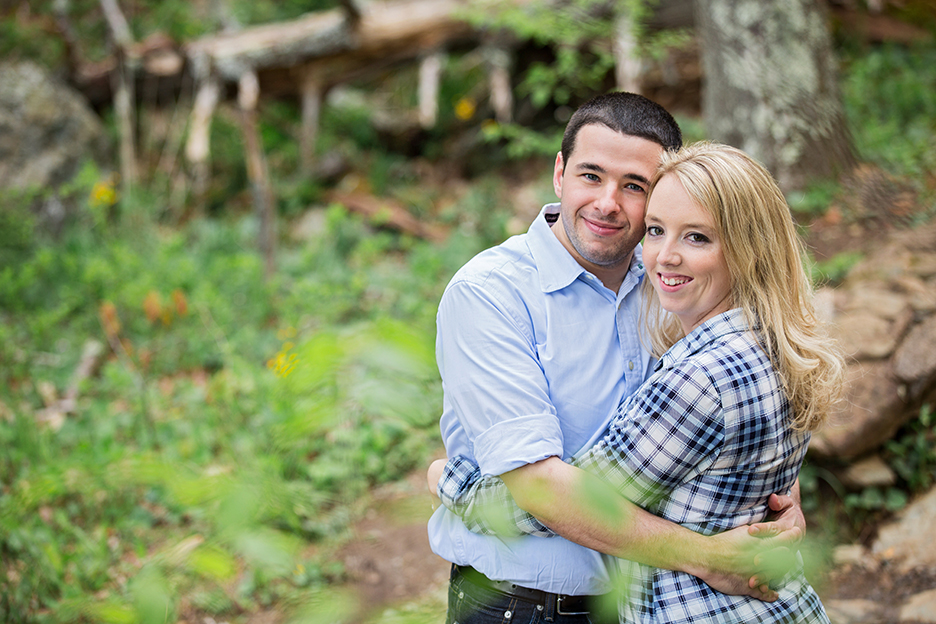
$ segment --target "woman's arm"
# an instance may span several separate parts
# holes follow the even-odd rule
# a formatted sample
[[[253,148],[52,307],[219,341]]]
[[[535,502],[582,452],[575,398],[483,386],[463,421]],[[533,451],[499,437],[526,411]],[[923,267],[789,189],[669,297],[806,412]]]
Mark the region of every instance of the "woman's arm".
[[[769,548],[785,549],[786,537],[768,537],[773,531],[765,525],[760,539],[749,537],[745,526],[714,536],[704,536],[647,512],[624,498],[599,478],[554,457],[509,472],[503,477],[480,477],[480,472],[464,457],[447,462],[457,467],[453,470],[441,460],[435,462],[429,473],[430,490],[438,483],[437,491],[448,508],[463,516],[469,529],[481,533],[504,536],[537,535],[559,535],[593,549],[644,564],[688,573],[698,577],[723,593],[752,596],[764,600],[773,600],[777,595],[766,586],[762,568],[755,560]],[[507,483],[518,493],[520,504],[512,498]],[[458,463],[467,473],[458,474]],[[449,495],[459,489],[455,500]]]
[[[501,479],[465,475],[475,466],[458,466],[440,482],[439,493],[447,506],[463,517],[471,530],[502,535],[542,534],[540,526],[533,530],[535,520],[568,539],[597,550],[656,567],[689,572],[724,592],[759,595],[746,589],[758,569],[754,554],[798,537],[798,530],[788,531],[783,537],[766,540],[749,537],[747,526],[708,538],[642,510],[640,506],[652,506],[661,496],[704,471],[719,456],[724,435],[719,398],[703,370],[681,370],[644,394],[627,414],[618,414],[604,439],[575,462],[586,470],[581,470],[554,457],[505,473]],[[759,524],[760,536],[769,535],[777,528]],[[717,499],[701,500],[703,506]]]

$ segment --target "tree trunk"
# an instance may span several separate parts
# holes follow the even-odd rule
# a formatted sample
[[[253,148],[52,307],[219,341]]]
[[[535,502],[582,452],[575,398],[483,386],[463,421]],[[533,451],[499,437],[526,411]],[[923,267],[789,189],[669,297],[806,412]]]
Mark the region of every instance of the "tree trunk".
[[[822,5],[811,0],[696,0],[696,22],[700,39],[704,79],[702,106],[709,138],[741,148],[763,163],[773,174],[785,192],[802,189],[811,179],[834,176],[853,165],[854,159],[837,83],[838,70]]]

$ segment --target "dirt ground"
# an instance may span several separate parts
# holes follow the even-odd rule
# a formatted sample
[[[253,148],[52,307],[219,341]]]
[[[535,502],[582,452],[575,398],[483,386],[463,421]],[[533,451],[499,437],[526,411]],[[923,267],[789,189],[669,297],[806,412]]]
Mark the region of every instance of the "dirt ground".
[[[358,598],[359,617],[362,621],[366,616],[389,607],[404,604],[443,590],[448,582],[449,564],[430,550],[427,532],[427,522],[432,512],[430,496],[426,488],[424,472],[420,471],[412,474],[404,481],[375,492],[373,504],[352,531],[353,539],[340,549],[338,555],[350,580],[346,587]],[[439,613],[439,622],[444,621],[444,610]]]

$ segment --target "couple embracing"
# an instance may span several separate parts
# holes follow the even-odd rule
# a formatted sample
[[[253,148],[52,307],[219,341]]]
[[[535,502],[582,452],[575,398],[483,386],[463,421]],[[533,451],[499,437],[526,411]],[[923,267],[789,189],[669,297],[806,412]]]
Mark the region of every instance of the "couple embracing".
[[[793,552],[805,526],[798,502],[797,477],[812,431],[822,424],[842,384],[843,361],[814,315],[801,245],[785,199],[767,170],[741,151],[708,142],[683,147],[679,126],[662,107],[636,94],[611,93],[589,100],[569,119],[552,178],[559,202],[545,206],[528,231],[474,257],[451,279],[438,308],[437,358],[445,392],[441,430],[448,457],[429,468],[429,486],[444,502],[428,522],[432,550],[452,563],[447,624],[631,622],[829,622],[818,597],[805,579],[799,558],[781,574],[763,568],[775,553]]]

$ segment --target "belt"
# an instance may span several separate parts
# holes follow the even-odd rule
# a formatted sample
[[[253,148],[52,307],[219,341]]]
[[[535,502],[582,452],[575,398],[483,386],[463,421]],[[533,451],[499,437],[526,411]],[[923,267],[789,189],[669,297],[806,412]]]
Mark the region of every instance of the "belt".
[[[509,581],[494,581],[471,567],[457,565],[453,564],[453,575],[460,575],[473,584],[488,590],[524,601],[529,603],[545,605],[553,600],[556,607],[556,613],[564,615],[582,615],[590,613],[593,609],[591,601],[598,597],[588,595],[572,596],[547,592],[540,590],[519,586]]]

